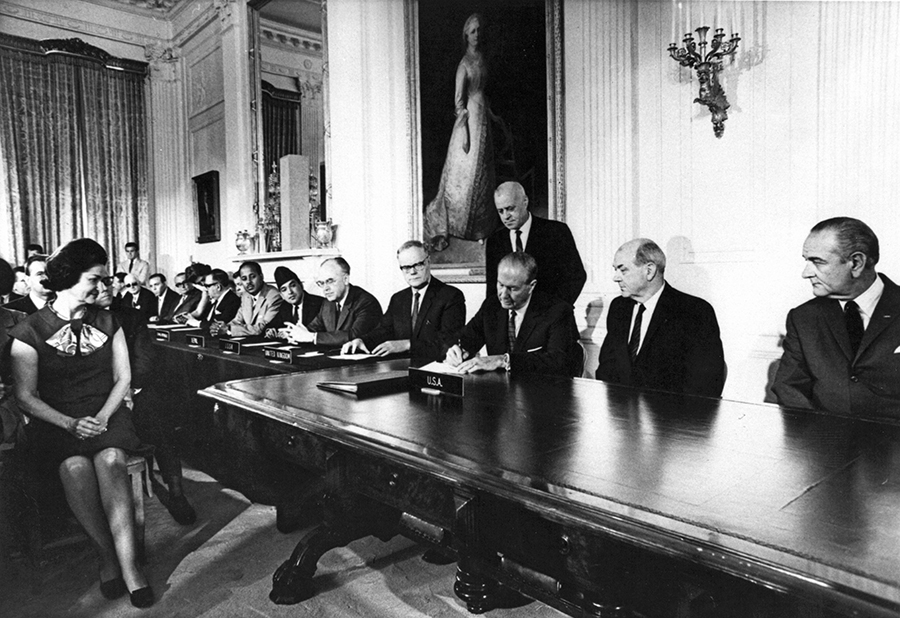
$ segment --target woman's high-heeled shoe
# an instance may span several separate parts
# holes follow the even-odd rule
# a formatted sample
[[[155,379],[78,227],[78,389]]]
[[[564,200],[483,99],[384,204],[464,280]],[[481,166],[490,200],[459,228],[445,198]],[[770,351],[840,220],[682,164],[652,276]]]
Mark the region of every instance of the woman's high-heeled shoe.
[[[133,606],[139,608],[146,608],[152,606],[155,601],[154,593],[150,585],[130,592],[130,601]]]
[[[113,600],[122,597],[127,592],[127,587],[122,577],[118,577],[106,582],[100,581],[100,589],[101,593],[106,599]]]

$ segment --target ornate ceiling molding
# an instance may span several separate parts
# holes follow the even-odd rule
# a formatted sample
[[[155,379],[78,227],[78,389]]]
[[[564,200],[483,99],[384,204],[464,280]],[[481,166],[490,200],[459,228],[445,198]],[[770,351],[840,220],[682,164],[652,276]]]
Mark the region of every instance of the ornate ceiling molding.
[[[25,21],[69,31],[75,34],[92,36],[109,40],[141,47],[164,44],[164,40],[159,38],[140,34],[133,32],[101,25],[97,23],[29,8],[14,4],[0,1],[0,14]]]

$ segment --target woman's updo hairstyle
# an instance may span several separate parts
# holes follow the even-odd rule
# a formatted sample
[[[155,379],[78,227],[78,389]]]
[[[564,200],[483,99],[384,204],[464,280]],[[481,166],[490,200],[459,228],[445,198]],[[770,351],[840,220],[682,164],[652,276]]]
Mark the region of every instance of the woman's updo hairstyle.
[[[98,265],[106,265],[108,261],[108,255],[105,249],[94,240],[87,238],[81,238],[70,242],[55,251],[48,259],[46,266],[46,279],[41,283],[47,288],[57,292],[69,289],[78,283],[82,273]]]

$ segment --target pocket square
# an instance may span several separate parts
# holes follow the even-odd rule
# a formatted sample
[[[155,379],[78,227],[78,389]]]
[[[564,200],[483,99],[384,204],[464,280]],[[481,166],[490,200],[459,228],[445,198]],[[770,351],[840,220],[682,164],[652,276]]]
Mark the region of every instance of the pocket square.
[[[894,351],[893,353],[896,354],[900,354],[900,346],[898,346]]]

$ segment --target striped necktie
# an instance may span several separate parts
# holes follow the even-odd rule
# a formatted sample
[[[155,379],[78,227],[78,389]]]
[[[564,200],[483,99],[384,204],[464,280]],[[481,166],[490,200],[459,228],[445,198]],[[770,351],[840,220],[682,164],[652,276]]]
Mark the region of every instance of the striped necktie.
[[[508,352],[512,354],[515,350],[516,334],[516,315],[517,315],[515,310],[511,310],[509,314],[508,325]]]

